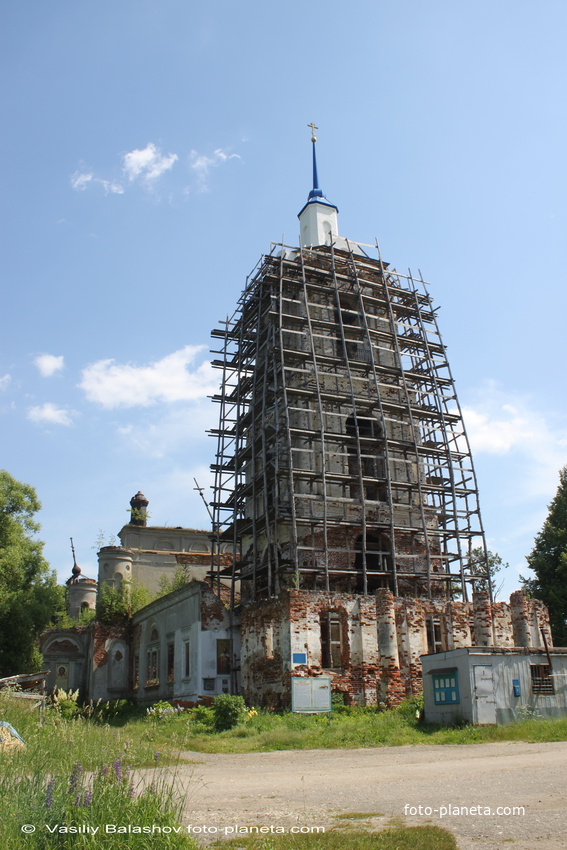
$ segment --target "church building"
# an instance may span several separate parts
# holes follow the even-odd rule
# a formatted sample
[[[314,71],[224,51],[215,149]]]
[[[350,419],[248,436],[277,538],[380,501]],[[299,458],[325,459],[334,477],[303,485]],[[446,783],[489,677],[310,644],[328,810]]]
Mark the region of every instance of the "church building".
[[[51,668],[51,685],[67,671],[67,682],[90,698],[130,697],[147,702],[158,699],[196,700],[223,692],[242,693],[249,704],[290,707],[292,677],[330,676],[333,691],[351,705],[393,704],[421,689],[421,656],[465,647],[538,648],[552,644],[546,607],[516,591],[509,603],[493,601],[473,460],[434,305],[423,279],[399,272],[382,258],[379,249],[339,235],[338,208],[326,198],[318,183],[315,126],[311,124],[313,185],[299,214],[299,245],[274,244],[251,273],[233,316],[214,332],[214,365],[220,370],[219,425],[215,432],[213,532],[147,526],[147,501],[141,492],[132,498],[130,522],[119,532],[120,545],[100,549],[98,587],[142,584],[154,592],[183,565],[188,583],[144,607],[122,631],[96,622],[86,629],[44,635],[43,653]],[[69,588],[78,600],[80,582],[76,574]]]
[[[348,703],[394,702],[421,687],[420,655],[463,646],[511,646],[521,639],[520,620],[529,619],[531,639],[540,644],[540,628],[548,628],[545,611],[519,594],[511,606],[493,602],[472,456],[434,305],[423,281],[397,271],[383,260],[377,245],[368,246],[339,235],[338,210],[319,187],[314,124],[312,130],[313,185],[299,214],[299,246],[275,244],[250,276],[233,317],[212,333],[217,343],[214,364],[222,373],[215,470],[215,526],[223,541],[232,541],[233,554],[231,570],[218,566],[218,579],[230,577],[233,589],[232,608],[240,620],[242,689],[248,701],[289,705],[291,677],[327,674]]]

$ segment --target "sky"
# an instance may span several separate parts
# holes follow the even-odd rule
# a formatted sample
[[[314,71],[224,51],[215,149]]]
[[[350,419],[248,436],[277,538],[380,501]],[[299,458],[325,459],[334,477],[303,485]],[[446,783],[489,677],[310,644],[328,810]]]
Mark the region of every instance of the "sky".
[[[319,179],[326,196],[339,207],[339,233],[353,240],[380,245],[382,257],[403,272],[421,270],[436,304],[474,455],[488,545],[508,563],[502,597],[515,589],[558,483],[558,470],[567,463],[567,394],[565,390],[566,241],[567,55],[564,47],[567,7],[563,0],[460,0],[324,0],[272,2],[220,0],[99,0],[95,3],[29,0],[0,8],[2,227],[1,277],[3,322],[0,351],[0,467],[37,489],[46,558],[64,581],[71,571],[70,536],[84,573],[95,577],[97,546],[112,543],[128,516],[129,499],[140,489],[149,500],[150,524],[209,528],[208,516],[192,479],[210,491],[214,441],[205,431],[215,426],[218,413],[210,398],[219,383],[209,364],[210,331],[233,312],[248,275],[273,242],[298,243],[298,216],[310,188],[310,121],[317,124]]]

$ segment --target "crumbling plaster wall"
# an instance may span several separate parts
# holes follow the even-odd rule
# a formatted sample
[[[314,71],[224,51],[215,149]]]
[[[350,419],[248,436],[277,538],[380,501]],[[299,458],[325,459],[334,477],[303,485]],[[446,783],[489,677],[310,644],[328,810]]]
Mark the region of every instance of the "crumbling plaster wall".
[[[287,590],[277,597],[248,606],[243,611],[241,622],[242,654],[242,691],[248,703],[289,706],[291,676],[315,676],[325,673],[331,676],[333,691],[343,693],[347,703],[365,705],[381,703],[394,706],[406,696],[420,691],[423,683],[420,656],[432,651],[427,635],[435,622],[444,651],[468,646],[543,647],[541,629],[545,630],[548,646],[552,645],[547,610],[538,600],[529,600],[519,591],[512,595],[510,603],[491,603],[487,593],[478,593],[471,602],[418,598],[395,598],[389,590],[381,589],[374,596],[297,590]],[[330,612],[336,614],[340,625],[340,668],[323,669],[321,630],[321,616]]]

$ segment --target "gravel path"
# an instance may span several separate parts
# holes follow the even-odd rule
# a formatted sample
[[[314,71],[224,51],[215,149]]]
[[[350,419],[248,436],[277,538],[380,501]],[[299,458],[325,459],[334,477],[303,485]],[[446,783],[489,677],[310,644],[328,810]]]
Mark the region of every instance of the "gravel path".
[[[392,822],[413,825],[432,823],[445,827],[454,833],[461,850],[492,850],[499,847],[526,850],[564,850],[567,846],[567,742],[537,744],[507,742],[495,744],[387,747],[374,749],[287,751],[247,754],[223,754],[183,753],[183,758],[195,763],[180,768],[181,779],[188,792],[184,822],[195,827],[217,828],[218,833],[191,832],[196,838],[218,838],[229,828],[259,826],[280,828],[347,825],[378,830]],[[486,814],[487,807],[495,812],[498,807],[524,807],[526,814]],[[481,807],[469,813],[447,811],[448,807]],[[366,814],[365,819],[343,817],[349,814]],[[414,810],[424,806],[422,816]]]

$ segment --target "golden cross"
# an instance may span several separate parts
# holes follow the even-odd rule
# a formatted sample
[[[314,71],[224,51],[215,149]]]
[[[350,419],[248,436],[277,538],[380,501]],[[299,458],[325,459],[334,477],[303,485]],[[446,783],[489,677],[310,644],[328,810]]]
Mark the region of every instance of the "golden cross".
[[[311,124],[306,125],[311,128],[312,135],[311,139],[312,143],[317,141],[315,134],[315,130],[319,129],[314,123],[314,122],[309,123]]]

